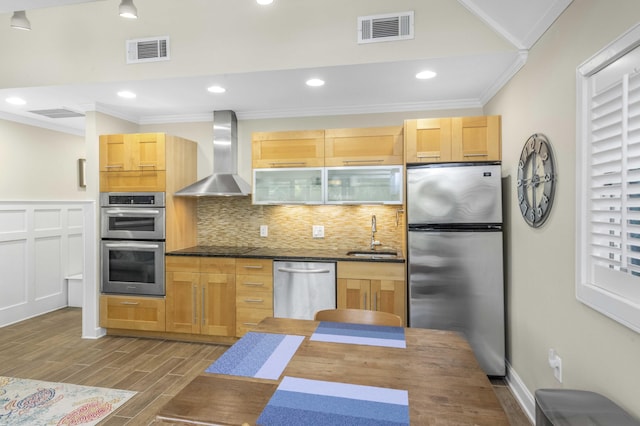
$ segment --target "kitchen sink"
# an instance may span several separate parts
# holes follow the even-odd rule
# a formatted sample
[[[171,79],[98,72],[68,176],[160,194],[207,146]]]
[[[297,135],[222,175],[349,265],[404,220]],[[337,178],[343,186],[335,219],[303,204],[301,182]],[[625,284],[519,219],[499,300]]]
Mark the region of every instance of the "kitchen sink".
[[[397,258],[397,251],[371,251],[363,250],[361,251],[351,251],[347,252],[348,256],[360,257],[377,258]]]

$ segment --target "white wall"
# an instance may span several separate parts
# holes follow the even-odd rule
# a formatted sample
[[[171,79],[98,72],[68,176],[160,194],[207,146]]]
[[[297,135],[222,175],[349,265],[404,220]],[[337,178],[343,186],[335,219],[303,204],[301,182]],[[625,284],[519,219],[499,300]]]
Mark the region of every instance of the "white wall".
[[[86,198],[86,189],[79,187],[77,159],[85,157],[85,146],[83,137],[58,132],[0,119],[0,200],[81,200]]]
[[[576,67],[639,21],[640,3],[636,0],[575,0],[530,52],[527,64],[485,108],[486,114],[501,114],[503,126],[503,174],[509,178],[506,225],[508,232],[507,284],[508,302],[508,358],[512,367],[531,393],[536,389],[552,387],[588,389],[604,394],[640,418],[640,400],[637,393],[640,380],[640,335],[587,307],[575,299],[575,250],[576,180],[575,176],[576,138]],[[517,165],[524,141],[533,133],[544,133],[551,141],[556,157],[558,172],[557,190],[551,216],[545,225],[537,230],[527,227],[519,212],[516,191]],[[547,350],[553,347],[562,359],[563,384],[556,382],[547,361]]]
[[[67,306],[67,288],[65,277],[82,272],[84,256],[83,236],[84,218],[83,212],[85,204],[80,202],[30,201],[12,202],[0,201],[0,270],[2,274],[0,281],[0,327]]]
[[[140,18],[134,21],[120,18],[117,13],[117,0],[108,0],[64,7],[29,10],[28,14],[33,30],[29,32],[12,30],[8,25],[0,25],[0,58],[16,58],[16,61],[4,61],[0,70],[0,87],[18,87],[102,81],[115,81],[327,66],[415,59],[417,52],[434,58],[474,52],[491,52],[510,47],[508,43],[474,16],[458,2],[450,0],[417,1],[413,0],[298,0],[276,1],[268,7],[260,7],[252,0],[135,0]],[[422,29],[413,40],[401,43],[379,43],[362,46],[357,44],[357,16],[415,10],[416,26]],[[125,63],[125,40],[165,35],[171,36],[171,61],[131,65]],[[0,14],[0,22],[8,22],[11,14]]]

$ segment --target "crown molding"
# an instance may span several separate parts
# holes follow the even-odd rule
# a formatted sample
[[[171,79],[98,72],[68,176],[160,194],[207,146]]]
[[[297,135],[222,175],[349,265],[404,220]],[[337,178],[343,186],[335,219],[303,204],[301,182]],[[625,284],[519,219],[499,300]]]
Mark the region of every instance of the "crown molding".
[[[528,50],[520,50],[511,65],[500,75],[496,81],[483,92],[480,98],[483,106],[491,100],[513,77],[526,63],[528,58]]]
[[[85,137],[85,128],[78,128],[60,125],[43,120],[29,118],[4,112],[0,111],[0,119],[19,123],[34,127],[37,127],[49,130]]]

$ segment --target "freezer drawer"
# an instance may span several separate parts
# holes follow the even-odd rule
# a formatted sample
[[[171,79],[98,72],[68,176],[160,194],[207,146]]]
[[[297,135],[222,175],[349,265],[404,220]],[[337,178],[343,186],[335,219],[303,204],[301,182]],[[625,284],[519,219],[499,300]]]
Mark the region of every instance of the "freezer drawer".
[[[475,165],[465,164],[424,166],[407,169],[407,221],[408,225],[417,224],[459,224],[502,223],[501,166],[496,164],[488,164],[480,163]]]
[[[453,230],[428,232],[408,231],[409,319],[409,327],[431,328],[457,331],[463,333],[469,341],[481,366],[488,375],[505,376],[505,341],[502,232],[474,232]]]
[[[336,270],[335,263],[322,262],[295,262],[275,261],[273,265],[274,275],[274,317],[301,319],[314,319],[315,313],[321,309],[336,309]]]

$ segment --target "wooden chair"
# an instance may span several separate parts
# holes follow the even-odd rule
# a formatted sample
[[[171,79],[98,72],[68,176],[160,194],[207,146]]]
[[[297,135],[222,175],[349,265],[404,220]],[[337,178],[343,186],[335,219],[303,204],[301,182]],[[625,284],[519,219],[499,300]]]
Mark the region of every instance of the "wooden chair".
[[[402,326],[402,320],[400,316],[391,313],[378,311],[355,309],[330,309],[318,311],[315,315],[315,321],[321,321],[342,322],[349,323],[368,324],[390,326]]]

